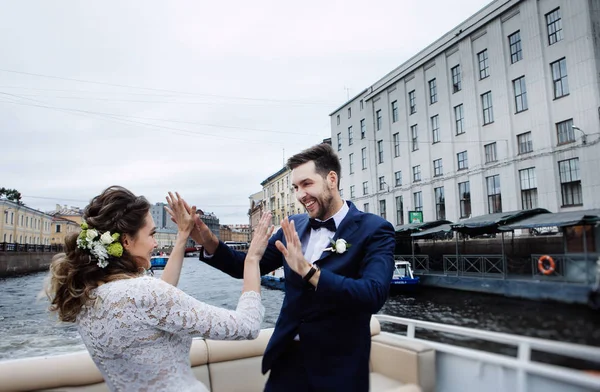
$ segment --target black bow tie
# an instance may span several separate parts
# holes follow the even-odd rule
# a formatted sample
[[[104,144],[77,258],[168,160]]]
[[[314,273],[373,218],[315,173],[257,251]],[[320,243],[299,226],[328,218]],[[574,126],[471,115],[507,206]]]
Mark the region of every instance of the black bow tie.
[[[333,218],[331,218],[325,221],[319,221],[313,218],[310,218],[309,221],[310,227],[315,230],[316,230],[323,227],[333,232],[337,231],[336,230],[336,226],[335,222]]]

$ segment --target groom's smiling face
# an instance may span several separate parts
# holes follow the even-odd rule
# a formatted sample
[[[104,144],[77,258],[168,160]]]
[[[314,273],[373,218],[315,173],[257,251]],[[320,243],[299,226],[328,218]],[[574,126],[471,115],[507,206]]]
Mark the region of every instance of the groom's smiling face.
[[[334,215],[333,207],[334,193],[337,188],[337,176],[334,172],[330,172],[325,178],[320,174],[316,172],[314,161],[310,161],[293,169],[291,174],[293,187],[296,192],[296,198],[306,209],[310,217],[322,220],[325,220]]]

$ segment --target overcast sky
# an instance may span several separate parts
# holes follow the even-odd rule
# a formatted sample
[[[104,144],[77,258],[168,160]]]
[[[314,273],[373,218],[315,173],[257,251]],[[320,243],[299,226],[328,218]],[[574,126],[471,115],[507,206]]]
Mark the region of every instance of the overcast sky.
[[[118,183],[154,202],[162,202],[167,191],[176,191],[203,210],[216,213],[222,224],[247,223],[248,196],[262,189],[260,183],[283,166],[283,159],[330,136],[329,113],[376,81],[492,1],[488,0],[366,0],[289,2],[284,0],[254,1],[54,1],[0,0],[0,186],[20,190],[27,205],[47,212],[59,204],[83,207],[106,187]]]

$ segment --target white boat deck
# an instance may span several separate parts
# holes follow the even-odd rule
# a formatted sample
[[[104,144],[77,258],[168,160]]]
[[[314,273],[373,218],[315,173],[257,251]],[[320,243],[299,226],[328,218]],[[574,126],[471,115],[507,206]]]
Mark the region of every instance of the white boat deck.
[[[448,325],[384,315],[374,315],[382,323],[388,322],[407,326],[406,336],[399,336],[404,339],[421,342],[430,346],[436,350],[436,392],[485,392],[489,391],[534,392],[600,392],[600,372],[594,373],[532,361],[531,356],[532,351],[558,355],[593,362],[596,370],[600,369],[600,348],[528,337]],[[423,329],[454,334],[462,337],[473,338],[515,346],[517,350],[517,357],[481,351],[433,341],[420,339],[415,336],[416,329]]]

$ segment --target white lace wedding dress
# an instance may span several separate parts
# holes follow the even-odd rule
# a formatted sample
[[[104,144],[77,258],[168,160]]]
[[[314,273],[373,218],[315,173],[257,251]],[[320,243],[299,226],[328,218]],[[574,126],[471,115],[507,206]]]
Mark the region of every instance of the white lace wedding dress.
[[[207,391],[206,387],[196,379],[191,370],[189,355],[192,337],[203,337],[208,339],[231,340],[253,339],[258,335],[265,311],[259,293],[253,291],[242,294],[235,311],[215,307],[201,302],[162,280],[151,277],[140,277],[111,282],[98,287],[94,293],[97,299],[89,306],[84,307],[77,318],[77,326],[84,343],[102,374],[110,391]]]

